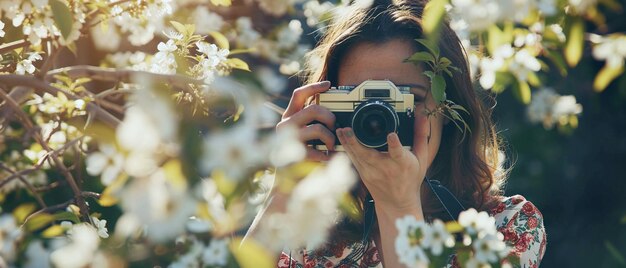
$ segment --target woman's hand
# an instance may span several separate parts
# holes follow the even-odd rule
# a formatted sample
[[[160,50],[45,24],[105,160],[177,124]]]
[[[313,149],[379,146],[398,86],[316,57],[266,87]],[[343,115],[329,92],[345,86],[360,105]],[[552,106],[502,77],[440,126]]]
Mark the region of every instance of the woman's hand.
[[[403,147],[396,133],[392,133],[387,136],[388,152],[381,152],[364,146],[358,142],[351,128],[343,128],[336,131],[340,142],[357,170],[361,179],[374,199],[377,208],[383,208],[387,210],[408,211],[421,210],[420,190],[426,171],[425,165],[427,157],[427,139],[416,132],[416,155]],[[419,117],[415,120],[428,120],[423,117]]]
[[[283,115],[281,120],[276,127],[277,129],[289,126],[293,126],[299,129],[299,136],[301,141],[305,142],[318,139],[322,141],[329,150],[333,150],[335,142],[335,135],[330,131],[334,129],[335,119],[334,114],[327,109],[318,105],[312,105],[304,106],[308,98],[317,94],[327,91],[330,87],[330,82],[325,81],[302,86],[294,91],[288,106]],[[310,147],[307,150],[307,159],[315,161],[325,161],[329,160],[329,156],[322,152]],[[310,124],[315,121],[320,123]]]

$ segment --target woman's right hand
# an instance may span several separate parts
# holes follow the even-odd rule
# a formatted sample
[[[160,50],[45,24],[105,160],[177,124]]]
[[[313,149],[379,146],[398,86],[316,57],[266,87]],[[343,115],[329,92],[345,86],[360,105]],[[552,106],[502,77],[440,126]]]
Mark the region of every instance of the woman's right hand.
[[[324,143],[329,150],[334,150],[335,140],[336,138],[332,131],[334,130],[335,118],[334,114],[324,107],[314,104],[305,107],[306,101],[312,96],[327,91],[330,87],[330,81],[324,81],[316,83],[310,84],[301,87],[294,90],[288,106],[282,116],[281,121],[277,124],[276,129],[291,126],[297,128],[300,140],[305,143],[308,141],[319,139]],[[325,153],[308,146],[307,151],[307,159],[314,161],[328,161],[330,157]],[[315,121],[320,123],[310,124]]]

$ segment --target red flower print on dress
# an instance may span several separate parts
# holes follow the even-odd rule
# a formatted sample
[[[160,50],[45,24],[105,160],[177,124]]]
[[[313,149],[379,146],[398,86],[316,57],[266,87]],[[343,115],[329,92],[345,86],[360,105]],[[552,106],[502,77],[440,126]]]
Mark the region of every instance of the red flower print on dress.
[[[527,221],[527,225],[528,229],[533,229],[537,227],[538,225],[538,221],[536,217],[529,217]]]
[[[515,244],[519,239],[518,235],[515,231],[508,229],[504,229],[506,230],[500,230],[500,231],[504,236],[504,240],[510,242],[511,244]]]
[[[514,195],[516,196],[511,197],[512,204],[518,204],[524,201],[525,200],[522,196],[518,195]]]
[[[498,214],[504,211],[506,206],[504,203],[500,203],[499,205],[495,207],[492,211],[492,215],[494,214]]]
[[[523,205],[522,210],[523,213],[528,216],[531,216],[535,214],[535,207],[531,204],[533,203],[528,202]]]

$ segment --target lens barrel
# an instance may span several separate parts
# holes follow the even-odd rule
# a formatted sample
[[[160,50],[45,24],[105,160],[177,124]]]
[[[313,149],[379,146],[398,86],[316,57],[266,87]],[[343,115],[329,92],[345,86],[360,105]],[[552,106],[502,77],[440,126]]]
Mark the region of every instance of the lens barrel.
[[[354,111],[352,122],[352,127],[358,141],[363,145],[370,148],[378,148],[387,145],[387,135],[393,132],[397,132],[399,121],[398,115],[390,104],[384,101],[376,99],[371,99],[361,103]]]

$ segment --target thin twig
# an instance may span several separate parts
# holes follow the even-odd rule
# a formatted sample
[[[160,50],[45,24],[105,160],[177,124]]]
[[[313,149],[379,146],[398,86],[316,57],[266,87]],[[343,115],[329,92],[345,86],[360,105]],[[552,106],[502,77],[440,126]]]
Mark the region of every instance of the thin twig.
[[[79,65],[77,66],[66,67],[52,70],[46,75],[44,80],[48,82],[53,79],[54,75],[61,74],[66,74],[68,77],[73,78],[88,77],[95,80],[114,82],[124,82],[129,83],[136,82],[135,79],[141,76],[147,76],[152,82],[164,82],[182,90],[188,93],[192,93],[188,86],[192,84],[199,85],[204,84],[204,81],[186,76],[175,74],[170,75],[166,74],[160,74],[143,71],[107,68],[85,65]]]
[[[26,223],[32,218],[40,214],[45,213],[49,213],[54,212],[59,210],[63,210],[75,201],[74,199],[71,199],[63,203],[41,209],[31,214],[24,220],[24,224]],[[20,227],[23,228],[23,226]]]
[[[20,180],[32,194],[42,208],[46,208],[47,206],[41,197],[30,182],[27,181],[24,177],[20,175],[16,175],[16,178]],[[17,172],[13,170],[4,164],[4,163],[0,162],[0,168],[1,168],[14,175],[18,173]],[[5,184],[4,180],[2,184]]]
[[[49,56],[46,59],[46,60],[42,66],[39,71],[39,77],[44,76],[53,66],[54,62],[55,62],[57,57],[60,53],[64,47],[61,46],[56,49],[54,49],[50,42],[51,41],[47,42],[49,50],[48,53]]]
[[[60,92],[67,96],[70,99],[74,100],[79,99],[79,97],[70,92],[65,91],[52,86],[32,76],[28,76],[11,74],[2,74],[0,77],[0,83],[9,86],[22,86],[29,87],[41,92],[41,91],[49,93],[55,96]],[[95,117],[115,129],[120,124],[120,120],[94,103],[87,103],[86,111],[93,113]]]
[[[70,187],[74,193],[74,198],[77,202],[77,204],[80,208],[80,212],[84,220],[89,220],[89,212],[88,207],[75,180],[72,175],[67,169],[63,162],[54,154],[49,154],[49,156],[53,161],[55,165],[64,176]],[[19,118],[21,118],[24,127],[28,129],[34,128],[32,123],[24,111],[21,110],[18,104],[13,101],[5,92],[4,90],[0,89],[0,96],[5,99],[8,105],[12,107]],[[49,151],[53,151],[53,149],[44,141],[39,132],[34,132],[34,137],[37,142],[42,146],[44,150]]]

